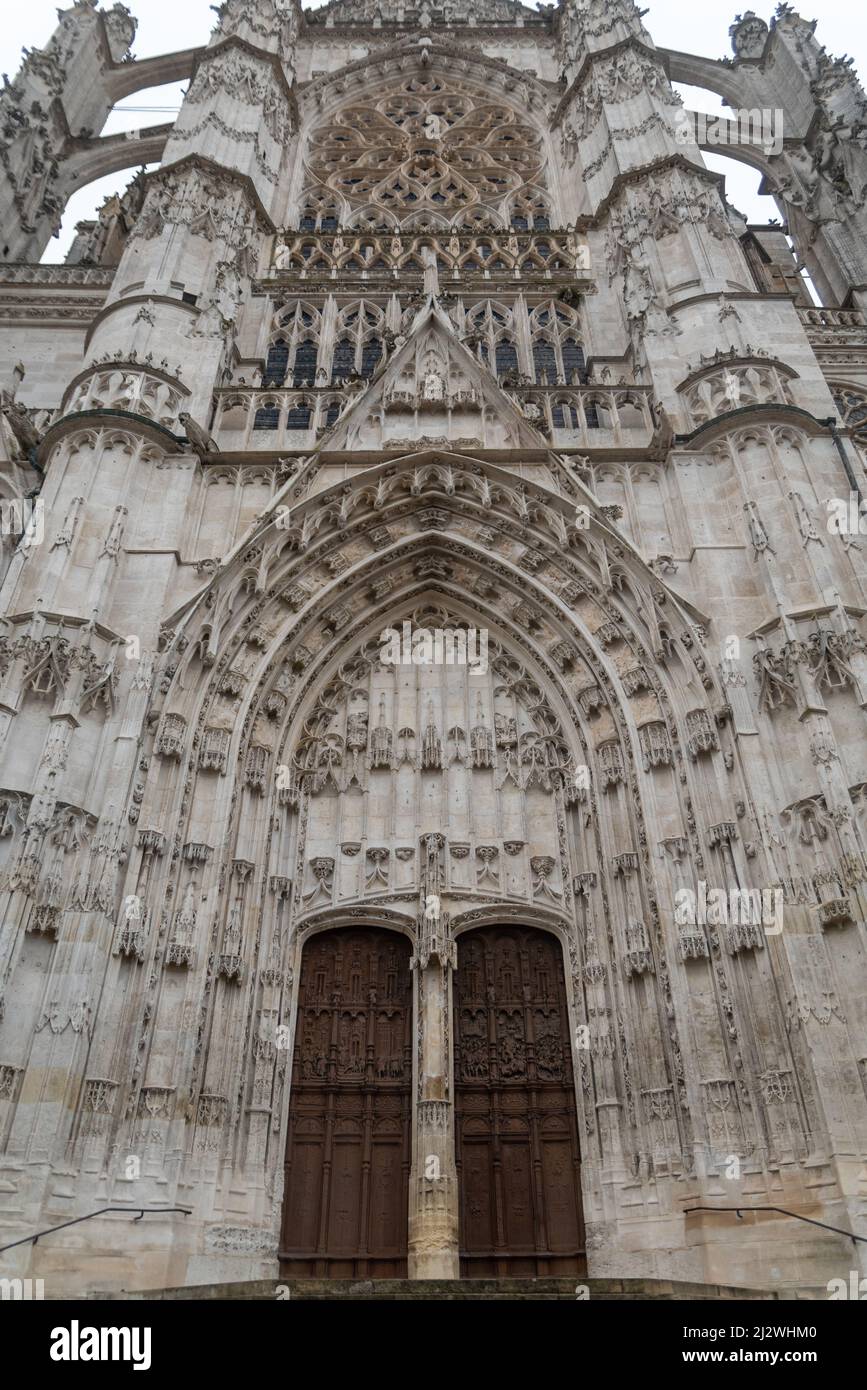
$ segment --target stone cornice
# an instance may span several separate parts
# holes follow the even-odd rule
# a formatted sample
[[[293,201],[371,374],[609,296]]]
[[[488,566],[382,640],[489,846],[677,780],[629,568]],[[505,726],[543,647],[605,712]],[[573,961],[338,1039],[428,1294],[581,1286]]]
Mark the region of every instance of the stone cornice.
[[[158,378],[167,384],[178,389],[185,397],[191,395],[190,389],[176,376],[159,367],[145,361],[122,358],[98,362],[92,362],[85,367],[69,382],[62,399],[62,405],[69,399],[79,384],[93,374],[104,373],[119,370],[124,372],[141,373]],[[176,300],[170,300],[169,303],[176,304]]]
[[[109,428],[114,422],[119,422],[117,428],[125,428],[133,433],[141,435],[167,452],[180,453],[185,442],[163,426],[144,416],[114,409],[90,410],[66,415],[53,422],[46,431],[37,451],[37,460],[43,465],[60,441],[72,434],[84,432],[93,427]]]
[[[678,447],[688,446],[701,439],[703,444],[744,425],[774,423],[791,423],[806,429],[812,436],[827,433],[827,427],[808,411],[798,406],[775,403],[759,403],[727,412],[702,424],[689,433],[675,435],[674,443]],[[763,362],[767,359],[756,359]]]
[[[169,305],[174,309],[179,309],[193,319],[198,318],[202,310],[198,307],[185,302],[178,298],[162,295],[141,293],[109,301],[103,305],[90,321],[84,343],[85,352],[97,327],[114,312],[130,305],[151,303]],[[138,363],[139,368],[143,365]]]
[[[831,618],[842,610],[849,617],[859,621],[867,615],[867,609],[850,603],[829,605],[821,603],[816,603],[790,608],[783,614],[777,613],[769,617],[745,634],[747,639],[753,641],[757,638],[779,629],[785,630],[786,621],[798,622],[817,621],[822,618]]]
[[[37,617],[44,622],[57,624],[70,633],[77,632],[89,626],[93,633],[109,646],[123,640],[123,635],[96,619],[86,617],[79,614],[62,613],[58,610],[47,607],[39,607],[38,610],[30,609],[16,610],[5,615],[9,622],[16,626],[28,627]]]
[[[799,380],[799,372],[778,358],[744,351],[739,351],[731,356],[722,356],[716,360],[707,362],[691,371],[676,387],[676,391],[683,391],[694,383],[723,369],[739,366],[758,366],[766,368],[771,367],[779,371],[789,380]]]

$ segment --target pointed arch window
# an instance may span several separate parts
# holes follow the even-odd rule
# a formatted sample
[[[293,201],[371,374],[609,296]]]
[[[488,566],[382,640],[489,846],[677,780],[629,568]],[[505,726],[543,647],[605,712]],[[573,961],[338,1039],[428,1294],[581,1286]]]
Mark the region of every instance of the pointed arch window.
[[[513,324],[512,315],[509,310],[493,301],[486,300],[474,307],[467,316],[467,325],[477,341],[477,349],[483,362],[490,367],[492,363],[497,364],[494,369],[499,374],[498,356],[499,348],[503,348],[502,358],[504,362],[513,361],[514,365],[510,367],[506,366],[503,370],[516,370],[517,355],[512,359],[510,355],[515,353],[513,335]]]
[[[320,316],[317,310],[299,301],[278,305],[275,316],[275,334],[267,354],[263,377],[265,387],[281,386],[288,384],[299,387],[315,381],[320,325]]]
[[[511,205],[511,225],[515,231],[550,231],[550,212],[545,196],[536,190],[526,189],[514,198]]]
[[[286,428],[292,430],[306,430],[310,428],[312,410],[310,404],[303,401],[292,404],[287,413]]]
[[[299,223],[299,230],[303,232],[332,232],[336,230],[338,225],[338,211],[331,196],[324,192],[309,198],[303,209]]]
[[[578,372],[582,378],[585,372],[585,358],[583,348],[573,336],[562,339],[561,347],[564,373],[567,381],[571,381],[574,372]]]
[[[511,373],[518,373],[518,361],[517,354],[514,344],[508,340],[502,340],[497,344],[495,357],[496,367],[496,373],[499,378]]]
[[[267,356],[264,379],[266,385],[283,385],[287,376],[290,351],[289,345],[285,339],[279,338],[271,345]]]
[[[838,411],[845,425],[851,429],[857,438],[862,439],[867,432],[867,394],[842,384],[834,384],[831,387],[833,398]]]
[[[317,351],[317,344],[311,340],[305,340],[298,344],[295,356],[293,375],[293,384],[297,387],[314,383],[316,373]]]
[[[366,379],[370,379],[375,372],[382,356],[382,344],[379,338],[373,337],[363,345],[361,363],[361,375]]]
[[[355,346],[351,340],[344,338],[337,342],[334,352],[332,367],[332,381],[348,378],[355,371]]]
[[[367,379],[374,374],[383,355],[383,345],[384,315],[382,309],[370,301],[362,299],[349,304],[339,313],[336,331],[337,341],[334,352],[332,367],[332,381],[349,378],[356,373]]]
[[[279,428],[280,409],[278,405],[270,403],[256,410],[253,426],[254,431],[273,431]]]
[[[535,342],[533,346],[533,358],[536,383],[555,384],[558,370],[555,349],[551,343],[543,340]]]

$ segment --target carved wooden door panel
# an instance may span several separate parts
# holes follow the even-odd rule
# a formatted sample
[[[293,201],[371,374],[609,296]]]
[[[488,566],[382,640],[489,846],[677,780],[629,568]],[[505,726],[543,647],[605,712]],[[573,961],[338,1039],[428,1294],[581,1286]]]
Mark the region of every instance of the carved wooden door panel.
[[[401,1277],[406,1275],[409,1170],[411,1159],[412,996],[409,941],[395,933],[378,929],[332,931],[313,937],[303,952],[292,1074],[280,1270],[285,1277]]]
[[[580,1158],[566,996],[560,943],[553,935],[526,927],[492,927],[467,932],[458,939],[458,966],[455,978],[455,1065],[456,1153],[460,1206],[461,1272],[466,1277],[506,1277],[585,1274],[586,1266],[580,1184]]]

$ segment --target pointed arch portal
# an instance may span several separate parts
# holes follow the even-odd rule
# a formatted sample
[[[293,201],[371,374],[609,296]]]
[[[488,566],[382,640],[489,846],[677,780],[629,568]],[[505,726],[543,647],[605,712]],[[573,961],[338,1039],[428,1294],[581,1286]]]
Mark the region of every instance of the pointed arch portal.
[[[616,1147],[654,1111],[637,1109],[631,1075],[617,1079],[610,1019],[655,1059],[641,1086],[659,1102],[660,1123],[647,1140],[661,1161],[688,1136],[688,1116],[669,1080],[679,1060],[655,982],[668,969],[644,822],[646,785],[678,802],[693,771],[673,772],[680,722],[711,726],[712,714],[696,707],[717,692],[687,610],[608,528],[589,493],[590,528],[569,529],[570,501],[489,461],[430,451],[376,466],[291,508],[287,525],[263,517],[256,541],[228,561],[192,612],[177,679],[204,666],[205,680],[189,680],[186,710],[163,727],[201,727],[207,765],[239,769],[244,808],[224,811],[239,875],[255,855],[270,866],[261,1013],[289,1020],[294,1055],[290,1077],[277,1070],[275,1098],[290,1089],[281,1123],[269,1126],[285,1170],[280,1256],[284,1278],[582,1276],[585,1268],[581,1177],[595,1196],[602,1138]],[[449,635],[466,659],[420,662],[382,642],[385,629],[405,630]],[[251,700],[234,753],[216,720],[237,682]],[[588,1017],[603,1034],[595,1060],[573,1046],[572,1027]],[[340,559],[357,535],[376,544]],[[440,923],[425,918],[430,897],[442,905]],[[286,949],[293,968],[284,979],[276,963]],[[219,1001],[226,1017],[236,1005],[237,991]],[[527,548],[515,557],[514,532]]]

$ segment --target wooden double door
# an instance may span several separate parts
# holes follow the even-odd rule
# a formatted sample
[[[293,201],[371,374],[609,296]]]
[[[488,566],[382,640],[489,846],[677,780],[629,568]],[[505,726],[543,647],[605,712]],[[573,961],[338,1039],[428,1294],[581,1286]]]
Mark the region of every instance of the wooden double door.
[[[412,1141],[412,984],[409,941],[394,932],[367,928],[331,931],[314,937],[303,954],[292,1073],[281,1262],[284,1277],[406,1277],[408,1204]],[[459,1192],[461,1272],[464,1277],[567,1275],[585,1273],[578,1137],[561,947],[552,935],[524,926],[477,929],[460,937],[454,987],[454,1084],[456,1159]]]

